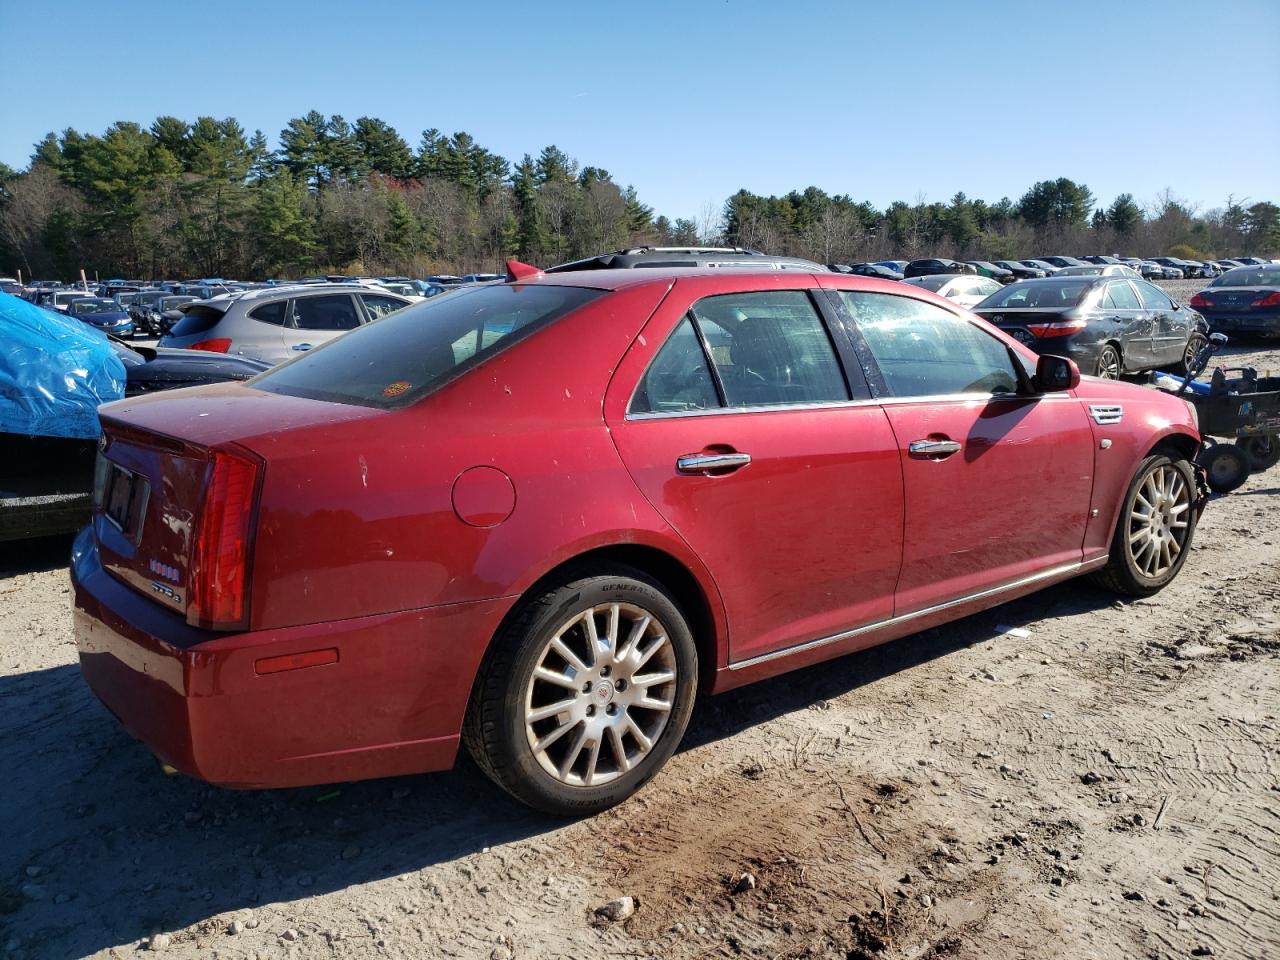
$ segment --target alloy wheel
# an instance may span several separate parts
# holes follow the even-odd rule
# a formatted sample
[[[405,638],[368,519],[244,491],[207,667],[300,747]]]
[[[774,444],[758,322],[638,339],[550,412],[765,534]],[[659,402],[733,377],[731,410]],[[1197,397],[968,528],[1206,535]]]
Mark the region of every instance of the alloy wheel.
[[[1145,577],[1155,579],[1167,573],[1175,564],[1185,545],[1189,530],[1190,490],[1182,473],[1170,464],[1163,464],[1152,469],[1134,492],[1129,509],[1127,533],[1128,551],[1135,567]]]
[[[1121,363],[1119,355],[1113,347],[1108,346],[1104,348],[1099,358],[1097,376],[1104,379],[1119,380],[1121,372]]]
[[[526,689],[523,717],[528,744],[540,767],[558,781],[572,786],[595,787],[618,778],[643,761],[666,729],[677,692],[677,660],[665,627],[653,613],[631,603],[601,603],[568,618],[552,635],[538,657]]]

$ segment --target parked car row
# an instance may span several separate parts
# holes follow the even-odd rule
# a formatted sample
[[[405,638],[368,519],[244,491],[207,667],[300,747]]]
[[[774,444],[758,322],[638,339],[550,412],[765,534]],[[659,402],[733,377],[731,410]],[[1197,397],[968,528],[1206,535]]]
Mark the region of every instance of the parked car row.
[[[978,260],[960,261],[944,258],[927,258],[910,261],[892,260],[851,264],[830,264],[829,268],[837,272],[899,280],[912,277],[936,274],[976,274],[998,280],[1003,283],[1052,275],[1062,270],[1079,270],[1092,266],[1126,267],[1134,273],[1112,275],[1135,275],[1151,280],[1217,277],[1227,270],[1246,265],[1262,265],[1268,262],[1254,257],[1220,260],[1195,261],[1169,257],[1142,258],[1092,255],[1079,258],[1058,255],[1018,260]]]

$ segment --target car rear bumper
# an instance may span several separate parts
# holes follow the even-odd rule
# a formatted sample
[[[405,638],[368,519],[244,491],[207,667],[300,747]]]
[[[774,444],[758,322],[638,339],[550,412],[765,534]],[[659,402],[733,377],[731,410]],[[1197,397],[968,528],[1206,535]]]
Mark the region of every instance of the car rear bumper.
[[[73,548],[74,628],[83,676],[92,690],[130,734],[150,748],[163,762],[190,776],[226,787],[287,787],[443,770],[453,766],[472,682],[488,641],[512,601],[492,600],[277,629],[232,634],[196,631],[178,616],[112,578],[100,565],[91,529],[80,533]],[[264,659],[334,650],[335,662],[263,673]]]
[[[1222,332],[1253,333],[1280,337],[1280,312],[1222,313],[1200,310],[1212,332]]]

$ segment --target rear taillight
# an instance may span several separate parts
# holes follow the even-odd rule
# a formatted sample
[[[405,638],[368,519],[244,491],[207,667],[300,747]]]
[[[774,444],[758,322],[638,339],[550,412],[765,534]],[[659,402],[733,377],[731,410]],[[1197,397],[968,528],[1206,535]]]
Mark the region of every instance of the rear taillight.
[[[230,348],[232,341],[230,338],[213,338],[202,340],[190,345],[189,349],[226,353]]]
[[[1267,296],[1252,301],[1251,306],[1256,307],[1273,307],[1280,306],[1280,290]]]
[[[213,450],[212,462],[202,500],[193,553],[188,622],[197,627],[226,629],[246,626],[248,609],[249,571],[255,500],[262,470],[260,463],[242,454]]]
[[[1212,306],[1212,302],[1201,293],[1197,293],[1190,299],[1189,304],[1191,307],[1199,309]]]
[[[1067,336],[1084,330],[1087,326],[1087,321],[1082,319],[1027,324],[1027,329],[1037,338],[1047,338]]]

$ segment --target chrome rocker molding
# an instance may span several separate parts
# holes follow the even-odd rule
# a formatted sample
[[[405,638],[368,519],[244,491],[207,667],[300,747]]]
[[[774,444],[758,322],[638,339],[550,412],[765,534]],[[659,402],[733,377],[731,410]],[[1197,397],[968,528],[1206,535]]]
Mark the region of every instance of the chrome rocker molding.
[[[756,656],[749,659],[730,663],[727,669],[734,670],[746,668],[777,659],[801,653],[923,617],[972,602],[991,597],[1042,581],[1065,575],[1083,573],[1105,564],[1108,558],[1105,554],[1092,560],[1076,562],[1051,568],[1015,581],[919,610],[869,624],[861,627]]]

